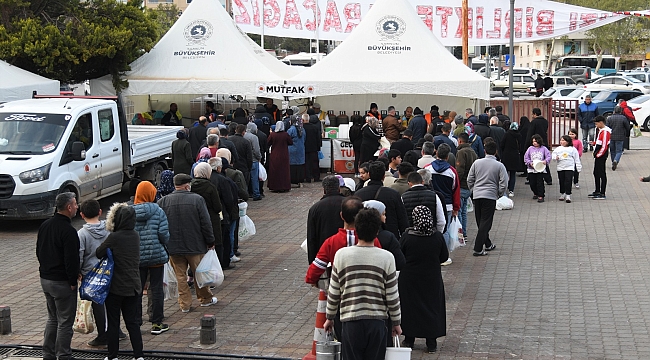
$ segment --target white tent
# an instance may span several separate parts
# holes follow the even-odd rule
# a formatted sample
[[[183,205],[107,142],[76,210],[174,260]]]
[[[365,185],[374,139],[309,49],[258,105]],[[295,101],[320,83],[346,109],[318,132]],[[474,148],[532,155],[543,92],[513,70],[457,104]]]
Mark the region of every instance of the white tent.
[[[142,56],[131,64],[131,70],[124,77],[130,84],[122,93],[127,96],[136,95],[165,94],[233,94],[249,96],[257,96],[258,83],[280,84],[286,79],[296,74],[296,70],[284,64],[259,46],[237,27],[218,0],[194,0],[188,8],[150,52]],[[97,81],[90,82],[93,94],[105,93],[112,88],[109,77],[104,77]]]
[[[489,81],[465,66],[448,51],[425,25],[408,0],[377,0],[356,29],[330,54],[321,61],[290,79],[291,84],[301,84],[313,86],[313,92],[316,97],[349,94],[398,94],[421,95],[440,95],[448,97],[461,97],[475,99],[489,99]]]
[[[0,77],[2,80],[0,83],[0,102],[5,102],[31,98],[34,90],[39,94],[48,95],[58,95],[60,91],[60,82],[56,80],[51,80],[41,76],[32,73],[0,60]]]

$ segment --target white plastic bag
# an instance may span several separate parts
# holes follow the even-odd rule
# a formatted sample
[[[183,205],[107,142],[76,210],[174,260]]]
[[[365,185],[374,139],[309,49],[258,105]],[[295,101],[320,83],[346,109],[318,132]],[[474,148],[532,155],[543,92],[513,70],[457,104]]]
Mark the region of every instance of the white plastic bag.
[[[308,253],[307,244],[307,239],[306,239],[302,242],[301,247],[301,249],[306,253]]]
[[[259,181],[266,181],[267,179],[267,172],[265,168],[262,164],[259,164],[259,168],[258,175]]]
[[[82,300],[81,299],[78,291],[77,290],[77,306],[75,318],[73,325],[73,331],[83,334],[93,333],[95,326],[91,305],[92,307],[92,301]]]
[[[461,246],[459,239],[459,229],[462,229],[459,219],[455,215],[451,220],[449,226],[448,225],[449,241],[448,248],[449,252],[453,252],[457,248]]]
[[[467,212],[473,212],[474,210],[473,202],[471,198],[468,198],[467,201]]]
[[[248,204],[245,202],[240,202],[242,203],[238,203],[239,211],[239,217],[243,217],[246,216],[246,212],[248,207]]]
[[[508,197],[504,195],[497,200],[496,205],[496,210],[509,210],[513,208],[514,204],[513,200]]]
[[[208,286],[219,286],[223,283],[224,275],[215,250],[214,249],[208,251],[198,265],[194,274],[194,280],[199,288],[202,288]]]
[[[178,284],[177,280],[176,275],[169,261],[164,266],[163,286],[164,290],[164,300],[172,300],[178,297]]]
[[[250,217],[246,215],[242,217],[240,217],[240,222],[238,231],[240,241],[241,240],[245,240],[251,236],[256,234],[256,230],[255,226],[253,222],[250,218]]]

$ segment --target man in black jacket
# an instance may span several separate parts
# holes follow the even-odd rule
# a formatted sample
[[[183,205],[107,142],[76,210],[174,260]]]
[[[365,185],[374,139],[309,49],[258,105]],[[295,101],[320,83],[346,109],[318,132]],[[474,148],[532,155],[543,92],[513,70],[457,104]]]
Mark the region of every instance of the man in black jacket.
[[[339,181],[337,177],[333,175],[328,175],[323,179],[322,183],[324,194],[322,198],[309,209],[307,223],[307,242],[308,262],[311,263],[315,258],[321,246],[326,239],[336,234],[339,228],[343,228],[343,220],[340,215],[341,209],[341,204],[345,198],[339,191]]]
[[[408,226],[408,220],[405,208],[401,198],[399,194],[396,190],[382,186],[385,174],[385,167],[383,163],[375,161],[369,164],[369,168],[370,182],[365,186],[354,194],[364,201],[371,200],[377,200],[382,202],[386,207],[386,229],[392,232],[398,239]]]
[[[320,171],[318,153],[321,148],[322,142],[320,126],[320,122],[316,116],[310,117],[307,123],[303,117],[303,126],[306,135],[305,142],[305,181],[308,182],[314,181],[316,182],[320,181]]]
[[[550,145],[549,141],[548,132],[549,123],[541,114],[541,110],[538,108],[533,108],[532,112],[533,116],[533,120],[531,121],[529,126],[528,131],[526,138],[526,149],[532,145],[532,136],[537,134],[541,136],[544,142],[543,145],[550,149]],[[549,168],[548,163],[546,166],[546,172],[544,175],[544,180],[547,185],[552,185],[552,179]]]
[[[242,172],[246,180],[247,184],[250,183],[250,174],[253,163],[253,155],[251,142],[250,142],[242,136],[246,130],[246,126],[240,124],[236,126],[234,135],[227,137],[235,146],[239,158],[232,164],[234,168]]]
[[[232,141],[228,140],[228,129],[226,128],[222,128],[220,129],[219,130],[219,148],[225,148],[229,150],[231,154],[231,163],[236,163],[239,159],[239,158],[236,147]]]
[[[402,160],[408,151],[413,150],[414,146],[412,139],[413,135],[413,131],[409,129],[405,129],[402,134],[402,138],[392,143],[390,149],[396,149],[400,151]]]
[[[237,186],[232,180],[221,174],[222,170],[222,159],[219,157],[210,158],[208,162],[212,169],[210,181],[218,190],[222,208],[222,217],[221,224],[223,248],[223,255],[221,259],[221,264],[223,269],[227,269],[231,268],[230,263],[240,261],[239,257],[235,256],[233,248],[234,242],[234,230],[239,218],[239,211],[237,195]]]
[[[408,177],[408,183],[411,188],[402,194],[402,198],[407,214],[410,228],[413,226],[413,218],[412,213],[414,208],[420,205],[426,206],[430,209],[435,227],[436,231],[444,232],[446,221],[446,217],[442,202],[436,193],[425,185],[422,176],[417,172],[411,172]]]
[[[79,250],[80,246],[77,232],[71,224],[71,219],[76,215],[78,207],[74,193],[66,192],[57,195],[55,202],[57,213],[51,218],[42,223],[37,234],[36,254],[39,264],[40,281],[47,304],[48,318],[44,332],[43,349],[43,359],[72,359],[71,341],[73,334],[72,327],[75,319],[77,298],[76,294],[77,286],[77,277],[80,272],[79,265]]]
[[[191,148],[192,154],[192,158],[196,159],[200,149],[203,142],[207,137],[207,118],[202,115],[199,119],[198,125],[194,127],[190,128],[189,135],[189,141]]]

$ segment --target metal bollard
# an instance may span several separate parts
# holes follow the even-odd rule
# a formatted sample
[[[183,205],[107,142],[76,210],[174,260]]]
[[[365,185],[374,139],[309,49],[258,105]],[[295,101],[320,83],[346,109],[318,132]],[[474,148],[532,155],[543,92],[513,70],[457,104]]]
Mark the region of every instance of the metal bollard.
[[[210,315],[206,314],[201,318],[200,341],[200,345],[210,345],[216,343],[216,319],[215,315]]]
[[[11,326],[10,307],[8,306],[0,306],[0,335],[6,335],[12,332]]]

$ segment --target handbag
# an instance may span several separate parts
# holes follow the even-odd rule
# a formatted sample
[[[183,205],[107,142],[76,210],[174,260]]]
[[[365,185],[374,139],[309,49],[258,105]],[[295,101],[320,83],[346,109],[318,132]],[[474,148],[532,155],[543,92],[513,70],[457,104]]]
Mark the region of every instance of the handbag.
[[[111,249],[108,247],[106,256],[101,259],[93,269],[86,274],[79,289],[81,299],[91,301],[103,305],[109,292],[114,268],[114,263]]]
[[[73,331],[83,334],[93,333],[95,327],[94,320],[92,312],[92,301],[82,300],[80,297],[79,293],[77,293],[77,306],[75,318],[73,326]]]
[[[385,360],[410,360],[411,356],[412,349],[409,347],[400,347],[399,336],[395,336],[393,339],[393,347],[386,347]]]

